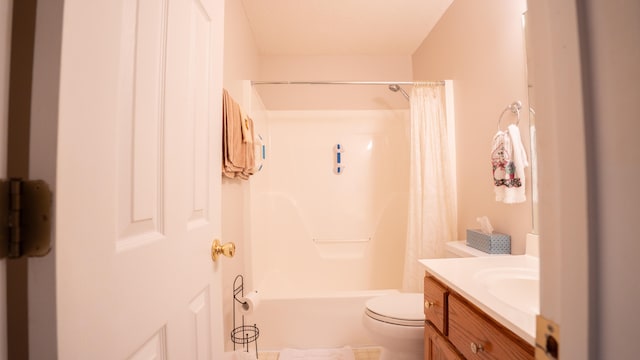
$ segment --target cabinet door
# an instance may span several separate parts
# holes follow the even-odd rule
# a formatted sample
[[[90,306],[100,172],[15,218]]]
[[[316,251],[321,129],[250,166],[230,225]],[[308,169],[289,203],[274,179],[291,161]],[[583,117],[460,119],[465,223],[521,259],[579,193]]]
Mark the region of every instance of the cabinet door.
[[[425,360],[464,360],[464,358],[460,355],[458,353],[450,342],[442,335],[438,331],[430,321],[425,324]]]

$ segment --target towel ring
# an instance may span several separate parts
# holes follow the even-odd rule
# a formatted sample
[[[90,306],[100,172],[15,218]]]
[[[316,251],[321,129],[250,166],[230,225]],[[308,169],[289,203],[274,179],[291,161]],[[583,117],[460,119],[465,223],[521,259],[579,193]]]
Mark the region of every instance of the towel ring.
[[[516,101],[515,101],[506,107],[502,112],[499,118],[497,125],[498,130],[500,131],[500,124],[502,119],[504,115],[507,111],[511,111],[514,115],[515,113],[517,117],[516,125],[519,125],[520,117],[520,109],[522,108],[522,104],[520,100]]]

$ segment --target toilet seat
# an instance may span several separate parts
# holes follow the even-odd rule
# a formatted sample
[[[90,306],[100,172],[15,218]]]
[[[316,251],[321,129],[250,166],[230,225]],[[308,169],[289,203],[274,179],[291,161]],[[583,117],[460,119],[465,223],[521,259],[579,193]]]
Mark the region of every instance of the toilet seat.
[[[423,294],[417,293],[400,293],[394,294],[386,295],[370,299],[366,303],[366,307],[365,314],[375,320],[399,326],[420,327],[424,327],[425,318],[423,307]]]

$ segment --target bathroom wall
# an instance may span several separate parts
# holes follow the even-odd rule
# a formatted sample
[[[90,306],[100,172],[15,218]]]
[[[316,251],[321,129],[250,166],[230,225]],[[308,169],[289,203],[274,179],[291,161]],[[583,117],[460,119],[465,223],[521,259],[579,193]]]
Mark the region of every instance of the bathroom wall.
[[[496,231],[512,234],[512,253],[524,253],[525,234],[532,229],[531,204],[529,197],[525,203],[509,205],[496,202],[493,191],[490,156],[492,138],[496,131],[498,119],[503,109],[514,100],[521,100],[526,110],[527,90],[524,49],[521,15],[526,9],[526,0],[509,1],[499,0],[476,1],[472,0],[455,0],[433,30],[413,55],[413,75],[416,80],[454,79],[458,183],[459,235],[464,238],[465,229],[477,227],[476,217],[486,215],[490,218]],[[524,116],[519,124],[526,148],[528,149],[528,120]],[[506,115],[502,122],[503,127],[514,119]],[[530,181],[527,182],[527,194],[530,194]]]
[[[245,14],[244,9],[240,0],[225,0],[225,27],[224,50],[224,74],[223,83],[224,88],[228,90],[231,96],[238,99],[243,95],[244,89],[243,80],[256,78],[258,76],[259,64],[259,56],[257,46],[254,39],[253,34]]]
[[[245,245],[248,235],[247,226],[248,212],[249,182],[240,180],[229,179],[222,177],[222,210],[221,217],[223,242],[234,242],[236,246],[236,256],[232,259],[224,258],[218,261],[222,263],[223,291],[224,333],[229,334],[232,327],[232,300],[233,280],[237,274],[246,274],[245,257],[249,255],[249,251]],[[247,107],[246,83],[245,79],[251,79],[257,77],[258,69],[258,54],[253,35],[247,20],[240,0],[225,0],[225,7],[224,70],[223,86],[235,100],[239,102],[243,107]],[[232,344],[228,336],[225,340],[225,350],[232,349]]]

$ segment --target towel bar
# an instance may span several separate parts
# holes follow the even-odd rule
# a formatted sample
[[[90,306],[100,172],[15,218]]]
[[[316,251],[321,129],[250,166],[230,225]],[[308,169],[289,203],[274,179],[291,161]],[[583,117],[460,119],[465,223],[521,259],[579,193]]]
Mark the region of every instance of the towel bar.
[[[522,104],[520,100],[516,100],[505,108],[500,115],[497,125],[498,130],[500,131],[500,124],[502,119],[504,115],[507,111],[511,111],[512,113],[517,115],[517,118],[516,125],[518,125],[520,120],[520,109],[522,108]]]

